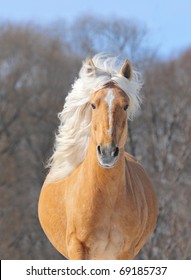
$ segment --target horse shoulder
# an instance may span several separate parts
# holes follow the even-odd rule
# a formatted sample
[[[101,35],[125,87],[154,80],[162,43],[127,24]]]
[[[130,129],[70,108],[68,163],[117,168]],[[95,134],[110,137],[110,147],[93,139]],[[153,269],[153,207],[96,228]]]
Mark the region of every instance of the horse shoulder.
[[[140,215],[142,216],[141,220],[145,222],[142,224],[143,229],[139,242],[138,241],[136,251],[138,252],[144,244],[154,229],[155,228],[158,214],[158,208],[157,201],[153,185],[149,177],[140,163],[132,156],[127,153],[125,155],[126,166],[127,188],[131,188],[133,193],[136,198],[136,203],[139,208]]]
[[[45,180],[40,194],[38,206],[38,214],[40,223],[46,235],[50,241],[62,255],[68,256],[67,255],[65,243],[66,221],[65,200],[65,185],[62,180],[58,182],[48,182]]]
[[[151,180],[141,164],[136,160],[136,158],[131,155],[127,153],[125,153],[126,169],[126,175],[128,179],[129,180],[130,180],[132,185],[138,193],[144,193],[146,197],[146,199],[149,203],[154,202],[151,204],[155,204],[157,203],[154,189],[153,185],[151,181]]]

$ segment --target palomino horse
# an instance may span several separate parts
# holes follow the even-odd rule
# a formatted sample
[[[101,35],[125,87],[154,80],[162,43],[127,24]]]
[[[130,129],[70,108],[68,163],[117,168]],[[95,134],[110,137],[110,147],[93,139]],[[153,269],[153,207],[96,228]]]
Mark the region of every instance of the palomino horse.
[[[75,82],[72,90],[67,97],[63,111],[59,115],[61,121],[56,139],[54,152],[49,162],[50,166],[50,171],[44,183],[40,196],[38,209],[40,222],[45,233],[57,250],[67,258],[75,260],[110,259],[132,259],[136,256],[155,228],[157,217],[157,202],[152,185],[142,166],[130,155],[123,150],[127,136],[127,119],[131,118],[140,105],[140,92],[141,84],[138,73],[133,70],[131,65],[127,60],[118,70],[117,61],[114,57],[99,54],[88,60],[83,65],[79,77]]]

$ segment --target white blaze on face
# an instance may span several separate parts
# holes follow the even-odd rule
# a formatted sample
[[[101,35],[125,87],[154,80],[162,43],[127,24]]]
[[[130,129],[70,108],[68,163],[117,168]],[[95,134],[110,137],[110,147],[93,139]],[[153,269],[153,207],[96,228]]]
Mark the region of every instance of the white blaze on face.
[[[109,89],[107,95],[105,96],[105,100],[108,106],[108,121],[109,125],[108,134],[111,134],[112,133],[111,120],[111,111],[114,98],[114,95],[112,89]]]

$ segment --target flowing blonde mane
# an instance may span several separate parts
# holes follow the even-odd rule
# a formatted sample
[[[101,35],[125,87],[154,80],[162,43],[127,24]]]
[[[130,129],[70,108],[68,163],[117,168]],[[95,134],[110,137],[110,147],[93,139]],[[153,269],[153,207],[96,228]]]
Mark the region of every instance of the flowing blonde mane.
[[[89,102],[93,93],[98,90],[104,87],[105,84],[112,81],[127,94],[130,100],[128,118],[132,119],[139,107],[141,102],[140,91],[142,84],[141,78],[139,72],[133,71],[132,79],[128,80],[119,73],[119,66],[118,59],[119,58],[104,54],[96,54],[92,60],[95,66],[96,72],[92,75],[91,67],[86,60],[83,65],[79,73],[79,77],[72,86],[72,88],[67,97],[63,109],[59,114],[60,123],[57,134],[53,154],[49,160],[48,167],[50,167],[50,171],[47,180],[50,182],[57,181],[66,177],[84,160],[89,142],[91,122],[91,107]]]

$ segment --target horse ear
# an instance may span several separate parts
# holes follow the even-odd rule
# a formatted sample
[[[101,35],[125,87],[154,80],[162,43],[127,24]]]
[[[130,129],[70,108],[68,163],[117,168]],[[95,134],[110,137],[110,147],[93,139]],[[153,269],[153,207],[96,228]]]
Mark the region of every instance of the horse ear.
[[[127,60],[126,59],[122,66],[119,73],[126,78],[130,80],[132,77],[132,67],[131,63]]]
[[[96,69],[92,59],[90,58],[89,58],[86,63],[87,67],[86,70],[87,74],[91,74],[94,75],[95,73],[95,69]]]

